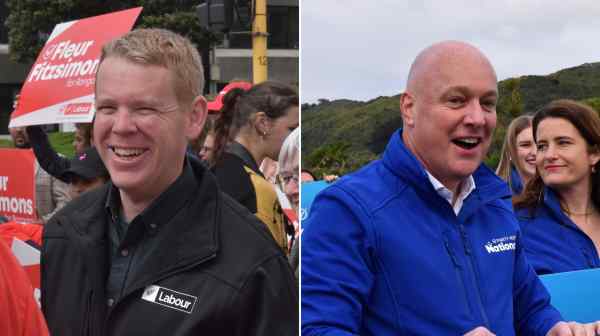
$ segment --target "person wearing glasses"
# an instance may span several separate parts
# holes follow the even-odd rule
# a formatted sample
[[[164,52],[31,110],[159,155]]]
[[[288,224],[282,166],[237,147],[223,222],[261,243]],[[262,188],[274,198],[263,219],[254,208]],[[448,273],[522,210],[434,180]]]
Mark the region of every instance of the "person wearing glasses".
[[[198,152],[198,157],[199,155],[200,159],[209,164],[213,162],[214,158],[214,133],[210,132],[209,131],[204,140],[204,142],[200,148]]]
[[[300,151],[299,147],[300,129],[296,128],[285,140],[283,144],[280,152],[278,161],[279,165],[278,179],[282,189],[291,204],[294,211],[297,217],[299,209],[299,157]],[[296,276],[298,276],[299,254],[299,242],[298,238],[300,233],[300,229],[297,221],[294,225],[294,232],[289,259]]]
[[[288,252],[288,243],[284,216],[273,184],[267,180],[259,167],[265,158],[277,160],[284,140],[299,125],[299,99],[295,89],[285,84],[273,81],[266,81],[247,89],[236,87],[228,91],[223,98],[223,106],[215,123],[215,163],[212,169],[222,190],[257,216],[266,226],[277,243],[283,251]]]
[[[278,163],[279,163],[279,167],[278,178],[283,191],[291,203],[295,211],[298,212],[299,202],[299,143],[300,131],[297,127],[285,140],[280,151]]]

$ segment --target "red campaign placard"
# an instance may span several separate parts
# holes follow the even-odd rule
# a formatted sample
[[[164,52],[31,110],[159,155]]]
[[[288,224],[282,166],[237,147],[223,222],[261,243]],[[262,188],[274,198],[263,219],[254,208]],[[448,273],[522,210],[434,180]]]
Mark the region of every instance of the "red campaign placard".
[[[23,223],[39,223],[35,206],[35,166],[34,168],[35,157],[32,150],[22,149],[0,149],[0,215],[7,217],[10,220]]]
[[[275,186],[275,190],[278,198],[279,203],[284,213],[288,219],[294,226],[296,229],[298,226],[298,217],[296,213],[286,195],[281,190],[278,186]]]
[[[93,104],[94,100],[94,82],[102,47],[106,43],[125,34],[130,31],[142,8],[138,7],[131,9],[59,24],[55,28],[38,57],[25,81],[21,92],[17,109],[12,115],[9,127],[74,122],[91,122],[95,111]]]

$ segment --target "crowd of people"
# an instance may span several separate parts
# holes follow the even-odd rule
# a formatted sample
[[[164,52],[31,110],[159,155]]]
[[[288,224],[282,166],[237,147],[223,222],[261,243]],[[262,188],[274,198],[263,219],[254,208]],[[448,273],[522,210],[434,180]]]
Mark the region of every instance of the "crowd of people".
[[[41,248],[41,311],[34,305],[31,285],[9,297],[14,313],[0,317],[16,334],[91,335],[157,334],[174,335],[297,335],[299,319],[298,280],[293,274],[298,265],[297,224],[285,216],[277,197],[277,187],[289,196],[296,209],[298,201],[298,172],[286,164],[284,172],[275,171],[277,184],[268,181],[259,168],[265,157],[277,161],[286,138],[298,144],[285,146],[285,161],[289,163],[291,151],[299,151],[299,100],[296,90],[287,84],[269,81],[254,85],[242,82],[233,83],[234,89],[226,88],[210,103],[202,96],[204,80],[199,52],[186,38],[163,29],[138,29],[104,45],[96,78],[94,123],[76,125],[74,158],[66,158],[53,149],[44,130],[38,126],[10,128],[16,148],[32,149],[36,157],[36,193],[46,193],[47,197],[36,197],[36,207],[42,220],[35,237]],[[10,222],[0,225],[0,235],[22,238],[28,225]],[[0,289],[11,288],[14,281],[22,282],[22,277],[6,280],[2,277]],[[2,276],[15,266],[2,262]],[[37,177],[42,172],[49,177],[45,180]]]
[[[304,226],[301,267],[302,315],[302,335],[459,335],[474,336],[497,335],[600,335],[600,322],[585,323],[567,322],[551,304],[549,294],[537,275],[600,267],[598,256],[600,249],[600,177],[600,119],[597,112],[582,104],[569,100],[552,101],[534,114],[516,118],[509,126],[496,175],[483,164],[497,120],[496,113],[498,94],[496,74],[489,60],[475,46],[457,41],[444,41],[428,47],[417,56],[410,69],[405,91],[399,101],[404,127],[393,134],[382,157],[356,172],[343,177],[317,196]],[[302,170],[302,179],[312,180],[311,172]]]
[[[600,207],[600,179],[596,173],[600,156],[600,119],[597,112],[588,106],[571,100],[554,100],[532,115],[525,115],[515,118],[508,127],[497,174],[507,182],[513,192],[513,203],[523,237],[523,245],[529,262],[539,275],[596,268],[600,267],[600,216],[597,211]]]
[[[96,79],[95,98],[96,113],[93,123],[76,125],[74,158],[63,157],[53,149],[43,128],[36,126],[10,128],[15,147],[35,153],[35,208],[41,224],[4,223],[0,225],[0,329],[12,334],[95,335],[155,334],[178,335],[345,335],[522,335],[559,336],[600,334],[600,323],[565,322],[538,275],[600,267],[600,116],[588,106],[571,100],[555,100],[535,112],[514,119],[509,125],[496,173],[482,164],[496,127],[497,77],[489,59],[473,45],[456,41],[439,42],[423,50],[413,61],[399,107],[404,126],[393,134],[382,158],[345,177],[325,176],[332,184],[317,196],[306,223],[297,223],[301,183],[317,180],[312,172],[300,168],[299,95],[292,86],[273,81],[259,83],[231,82],[210,103],[202,96],[204,79],[199,53],[183,36],[161,29],[137,29],[103,46]],[[41,247],[41,311],[37,306],[27,275],[6,246],[12,236]],[[293,215],[285,211],[280,195],[285,195]]]
[[[600,249],[600,177],[597,173],[600,169],[600,119],[597,112],[585,105],[569,100],[556,100],[547,105],[535,114],[532,121],[534,140],[537,146],[536,159],[536,173],[527,183],[523,192],[513,200],[523,234],[523,242],[528,260],[538,274],[546,274],[596,268],[600,267],[599,253]]]

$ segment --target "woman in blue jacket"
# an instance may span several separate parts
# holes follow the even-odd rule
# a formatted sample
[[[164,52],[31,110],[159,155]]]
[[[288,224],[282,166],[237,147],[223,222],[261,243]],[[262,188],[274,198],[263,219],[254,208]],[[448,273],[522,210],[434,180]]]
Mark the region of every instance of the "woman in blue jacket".
[[[513,195],[517,195],[521,193],[525,185],[530,179],[534,177],[536,171],[535,162],[535,156],[536,150],[531,125],[532,117],[528,115],[523,115],[512,120],[507,129],[504,143],[502,148],[500,160],[496,173],[509,184]]]
[[[533,132],[537,147],[536,163],[538,172],[534,179],[526,188],[522,195],[515,198],[515,204],[523,232],[523,243],[527,257],[538,274],[554,273],[600,267],[598,252],[600,248],[600,177],[600,119],[595,111],[585,105],[569,100],[557,100],[543,107],[533,118]]]

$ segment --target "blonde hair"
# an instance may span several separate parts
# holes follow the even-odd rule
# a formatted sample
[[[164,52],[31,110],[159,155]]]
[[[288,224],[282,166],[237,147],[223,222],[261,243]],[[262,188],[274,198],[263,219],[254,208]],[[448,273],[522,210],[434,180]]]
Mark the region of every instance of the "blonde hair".
[[[197,50],[187,38],[165,29],[136,29],[117,39],[111,41],[103,46],[100,61],[100,66],[107,57],[121,57],[135,63],[146,65],[154,65],[164,67],[172,72],[176,95],[180,104],[191,105],[194,99],[203,93],[204,77],[202,63],[200,56]]]
[[[516,139],[519,133],[528,128],[532,127],[532,116],[527,115],[523,115],[512,120],[508,127],[502,149],[501,153],[500,162],[497,169],[496,174],[503,179],[512,187],[510,179],[511,169],[513,165],[518,168],[519,175],[522,168],[518,166],[517,153],[517,148]]]

